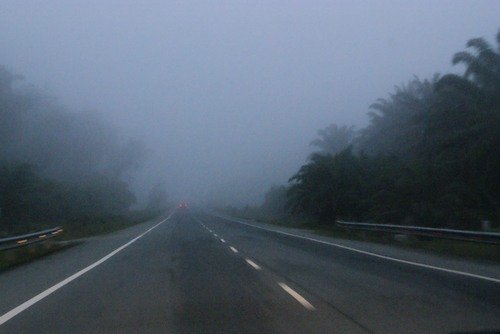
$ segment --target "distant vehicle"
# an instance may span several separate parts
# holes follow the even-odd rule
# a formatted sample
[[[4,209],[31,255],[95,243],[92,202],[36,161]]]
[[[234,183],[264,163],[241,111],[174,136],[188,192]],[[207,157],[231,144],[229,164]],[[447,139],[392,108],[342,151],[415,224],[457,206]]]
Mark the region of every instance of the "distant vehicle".
[[[181,202],[180,204],[179,202],[178,208],[181,209],[186,209],[188,206],[186,202]]]

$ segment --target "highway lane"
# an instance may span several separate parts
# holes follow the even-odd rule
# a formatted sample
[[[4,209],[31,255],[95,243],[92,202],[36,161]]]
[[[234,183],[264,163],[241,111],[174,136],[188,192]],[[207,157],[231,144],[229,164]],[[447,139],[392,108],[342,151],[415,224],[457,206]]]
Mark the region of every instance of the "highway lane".
[[[500,286],[498,282],[450,273],[388,260],[357,252],[286,235],[280,234],[238,223],[237,220],[230,220],[206,214],[198,214],[198,219],[229,243],[237,245],[242,255],[250,257],[262,266],[263,270],[270,271],[302,288],[304,292],[322,301],[370,331],[381,333],[428,333],[465,332],[500,329]],[[488,270],[499,278],[500,267],[496,266]],[[370,245],[371,249],[376,251],[376,246]],[[471,264],[471,269],[479,267]]]
[[[278,273],[260,266],[257,259],[251,259],[235,244],[230,243],[206,227],[189,211],[183,210],[175,213],[170,219],[159,225],[149,224],[133,235],[128,232],[128,242],[106,257],[106,259],[0,325],[0,333],[249,333],[262,332],[297,333],[367,332],[366,328],[324,301]],[[17,286],[9,280],[18,280],[21,288],[24,277],[15,275],[34,263],[9,271],[5,286]],[[78,260],[61,254],[58,259],[62,268],[72,267],[70,263]],[[4,312],[6,307],[15,308],[20,301],[10,298],[8,303],[0,302]],[[51,261],[49,256],[46,260],[37,261],[39,265],[45,261]],[[79,249],[80,254],[86,250],[84,246]],[[41,274],[37,279],[45,281]],[[8,291],[11,296],[16,291]]]
[[[41,292],[63,280],[69,276],[95,262],[150,228],[162,219],[154,219],[110,234],[88,238],[84,242],[65,250],[44,257],[40,259],[11,269],[7,271],[0,272],[0,315],[4,314],[14,307],[33,297],[35,295]]]

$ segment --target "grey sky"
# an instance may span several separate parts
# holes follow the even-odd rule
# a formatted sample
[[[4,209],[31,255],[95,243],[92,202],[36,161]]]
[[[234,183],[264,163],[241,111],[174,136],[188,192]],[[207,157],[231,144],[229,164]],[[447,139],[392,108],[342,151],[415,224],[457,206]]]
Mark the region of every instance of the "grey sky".
[[[136,184],[151,182],[157,178],[164,178],[174,198],[204,198],[230,200],[237,204],[258,201],[268,185],[285,182],[307,157],[316,130],[331,123],[365,125],[368,105],[414,75],[425,78],[436,72],[458,71],[450,62],[453,53],[463,49],[468,38],[483,37],[491,40],[499,27],[500,1],[196,1],[21,1],[0,1],[0,62],[12,71],[24,75],[27,81],[48,91],[71,109],[96,111],[132,136],[141,138],[152,151],[140,177],[136,176]]]

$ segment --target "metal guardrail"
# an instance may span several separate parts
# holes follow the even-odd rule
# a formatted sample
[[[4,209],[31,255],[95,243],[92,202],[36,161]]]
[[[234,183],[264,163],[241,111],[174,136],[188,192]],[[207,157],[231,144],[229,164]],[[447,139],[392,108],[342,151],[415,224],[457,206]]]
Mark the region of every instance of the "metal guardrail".
[[[42,242],[46,240],[54,237],[58,235],[64,231],[61,226],[41,231],[17,236],[0,239],[0,251],[24,246],[38,242]]]
[[[406,226],[386,224],[377,224],[352,222],[336,221],[337,225],[348,229],[365,230],[398,234],[407,234],[437,238],[450,239],[496,244],[500,244],[500,233],[461,230],[434,228],[411,226]]]

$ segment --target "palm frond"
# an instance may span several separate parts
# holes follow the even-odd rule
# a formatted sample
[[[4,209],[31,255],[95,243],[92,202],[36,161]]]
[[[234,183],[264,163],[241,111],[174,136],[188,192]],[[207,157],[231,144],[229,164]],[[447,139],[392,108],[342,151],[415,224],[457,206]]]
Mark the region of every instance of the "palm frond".
[[[455,54],[452,59],[452,64],[455,65],[459,63],[465,63],[467,67],[468,66],[476,60],[476,57],[470,53],[466,51],[462,51],[462,52],[455,53]]]
[[[467,42],[466,46],[470,48],[475,48],[480,54],[483,53],[492,52],[492,48],[490,44],[482,38],[473,38],[475,39],[471,39]]]

